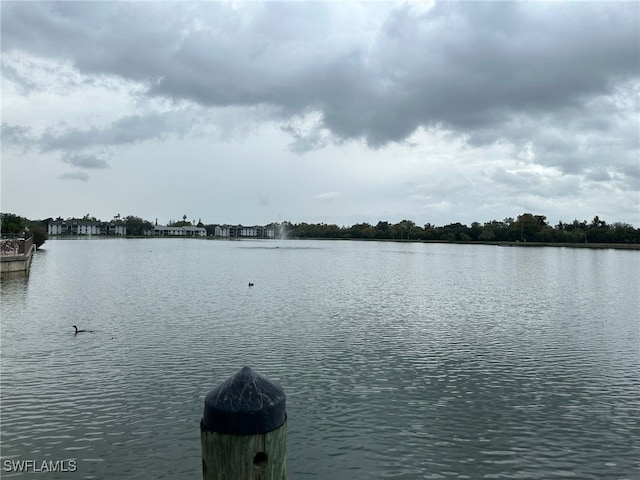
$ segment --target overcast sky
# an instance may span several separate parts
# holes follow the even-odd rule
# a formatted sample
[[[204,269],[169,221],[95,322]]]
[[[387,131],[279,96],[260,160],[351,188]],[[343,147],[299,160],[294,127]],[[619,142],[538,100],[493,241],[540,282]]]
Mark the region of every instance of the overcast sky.
[[[600,219],[640,225],[640,4],[636,2],[519,3],[497,2],[390,3],[314,2],[82,2],[1,2],[2,100],[2,210],[33,219],[90,215],[106,220],[131,214],[162,223],[186,217],[208,223],[263,224],[275,221],[351,224],[363,222],[414,220],[418,225],[497,220],[527,212],[546,215],[549,222]]]

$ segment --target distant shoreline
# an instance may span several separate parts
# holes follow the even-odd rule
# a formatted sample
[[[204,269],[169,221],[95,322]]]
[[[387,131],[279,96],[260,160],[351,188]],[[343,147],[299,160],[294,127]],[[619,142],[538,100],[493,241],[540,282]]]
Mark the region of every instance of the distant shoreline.
[[[454,241],[434,240],[378,239],[374,238],[370,239],[362,238],[320,238],[303,237],[299,238],[291,238],[291,240],[306,240],[367,241],[384,242],[407,243],[457,244],[464,245],[482,245],[506,247],[555,247],[578,248],[605,249],[640,250],[640,244],[606,243],[574,243],[552,242],[527,242],[495,241]]]
[[[605,249],[640,250],[640,244],[627,244],[605,243],[573,243],[551,242],[466,242],[469,243],[477,243],[507,247],[557,247],[580,248]]]
[[[62,239],[125,239],[184,238],[196,238],[202,240],[258,240],[262,241],[285,240],[298,240],[351,241],[413,243],[451,244],[470,245],[490,245],[502,247],[554,247],[577,248],[604,249],[635,250],[640,250],[640,244],[608,243],[574,243],[552,242],[486,241],[454,241],[432,240],[412,240],[364,238],[328,238],[296,237],[284,239],[259,238],[255,237],[200,237],[166,236],[161,237],[149,236],[111,236],[93,235],[58,235],[49,238],[49,240]]]

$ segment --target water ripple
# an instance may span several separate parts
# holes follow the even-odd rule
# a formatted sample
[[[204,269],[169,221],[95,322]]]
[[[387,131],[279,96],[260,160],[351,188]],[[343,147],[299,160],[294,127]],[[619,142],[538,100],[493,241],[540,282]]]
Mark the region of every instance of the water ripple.
[[[76,459],[79,478],[201,478],[199,424],[205,394],[245,364],[251,365],[285,387],[289,420],[288,470],[290,478],[372,479],[483,478],[537,479],[570,478],[637,479],[639,468],[640,408],[638,302],[637,280],[640,269],[637,253],[556,249],[504,249],[474,246],[332,242],[193,242],[177,239],[154,239],[138,241],[50,241],[45,255],[36,255],[29,279],[3,281],[1,351],[2,459]],[[70,326],[75,323],[95,332],[76,336]]]

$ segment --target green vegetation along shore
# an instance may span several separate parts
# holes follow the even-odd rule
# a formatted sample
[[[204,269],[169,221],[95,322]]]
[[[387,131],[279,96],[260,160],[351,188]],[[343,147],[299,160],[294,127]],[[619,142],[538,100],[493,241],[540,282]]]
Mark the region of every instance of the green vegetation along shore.
[[[48,238],[46,221],[35,220],[31,220],[8,213],[0,213],[1,233],[3,237],[10,236],[8,237],[26,234],[33,236],[34,243],[38,249]]]
[[[619,222],[608,224],[597,216],[590,221],[560,222],[554,226],[549,224],[545,216],[525,213],[515,218],[508,218],[482,223],[474,222],[469,226],[459,223],[437,226],[427,223],[421,227],[411,220],[403,220],[395,224],[381,220],[375,225],[361,223],[350,226],[342,226],[322,223],[318,224],[283,222],[278,229],[282,237],[292,239],[349,239],[491,244],[505,246],[554,246],[598,248],[619,248],[640,249],[640,229],[628,224]],[[2,213],[2,235],[22,234],[26,229],[33,234],[36,245],[40,246],[47,238],[47,225],[55,219],[31,220],[8,213]],[[151,222],[132,215],[123,218],[118,214],[113,220],[126,226],[128,236],[141,236],[146,228],[153,226]],[[205,227],[208,237],[214,237],[216,224],[205,225],[199,219],[197,226]],[[186,214],[180,222],[169,221],[169,225],[196,225],[196,223],[187,221]],[[81,218],[66,220],[83,222],[100,220],[88,215]]]
[[[548,224],[545,216],[526,213],[515,218],[507,218],[501,221],[496,220],[482,224],[475,222],[469,226],[458,223],[441,226],[426,225],[420,226],[409,220],[404,220],[398,223],[378,222],[375,226],[365,223],[357,224],[350,227],[340,227],[336,225],[302,223],[298,224],[285,223],[285,229],[289,238],[371,239],[474,243],[518,245],[560,246],[596,246],[595,244],[614,246],[640,244],[640,230],[628,224],[618,223],[608,224],[596,216],[591,222],[574,220],[570,223],[559,222],[555,227]]]

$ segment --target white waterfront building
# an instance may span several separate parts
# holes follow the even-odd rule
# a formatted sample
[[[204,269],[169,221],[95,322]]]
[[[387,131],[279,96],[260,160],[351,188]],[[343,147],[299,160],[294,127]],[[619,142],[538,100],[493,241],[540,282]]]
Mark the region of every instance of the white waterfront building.
[[[94,235],[127,236],[127,230],[123,221],[111,222],[83,221],[73,220],[57,220],[48,223],[48,232],[49,236],[64,235]],[[215,225],[213,234],[217,237],[224,238],[251,238],[274,239],[278,234],[278,224],[271,224],[264,226],[256,225],[252,226],[234,225]],[[159,237],[207,237],[207,229],[201,226],[169,226],[156,224],[144,231],[144,235]]]
[[[236,238],[240,237],[247,238],[275,238],[275,229],[274,225],[260,226],[225,225],[216,225],[214,232],[216,237],[231,238]]]
[[[105,222],[82,221],[66,220],[58,220],[48,223],[48,234],[52,236],[59,235],[109,235],[126,236],[126,227],[123,223]]]
[[[204,227],[192,226],[176,226],[154,225],[153,230],[149,230],[144,234],[155,236],[174,236],[197,237],[206,237],[206,230]]]

